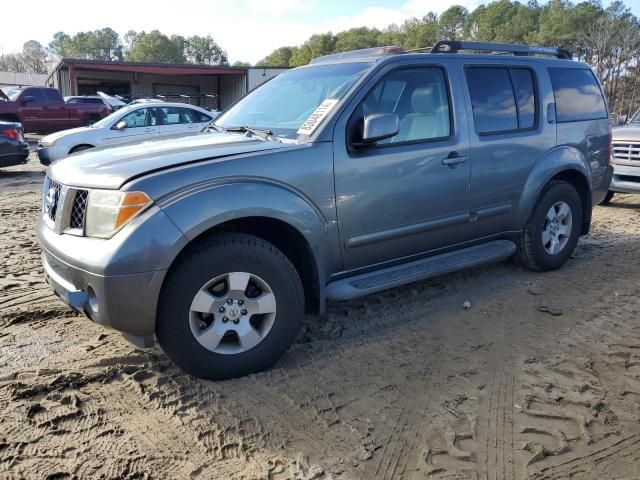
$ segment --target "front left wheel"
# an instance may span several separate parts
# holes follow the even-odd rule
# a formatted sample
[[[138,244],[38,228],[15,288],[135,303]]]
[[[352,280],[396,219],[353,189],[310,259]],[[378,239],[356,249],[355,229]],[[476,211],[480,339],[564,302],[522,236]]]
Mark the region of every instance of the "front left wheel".
[[[271,244],[255,236],[243,234],[222,234],[206,240],[188,252],[170,274],[163,287],[159,301],[156,333],[161,347],[174,363],[187,372],[198,377],[217,380],[240,376],[262,370],[274,363],[287,349],[295,338],[304,314],[304,294],[301,280],[294,266],[284,254]]]

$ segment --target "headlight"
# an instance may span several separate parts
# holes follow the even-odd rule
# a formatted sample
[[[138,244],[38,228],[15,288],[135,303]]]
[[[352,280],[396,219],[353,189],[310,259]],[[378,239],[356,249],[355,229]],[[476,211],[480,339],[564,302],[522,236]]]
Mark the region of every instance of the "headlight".
[[[58,136],[53,135],[49,135],[41,139],[40,142],[44,147],[52,147],[56,144],[60,137]]]
[[[151,205],[152,201],[144,192],[126,192],[102,190],[90,190],[88,200],[85,224],[85,232],[87,236],[103,238],[109,238],[133,219],[138,214]]]

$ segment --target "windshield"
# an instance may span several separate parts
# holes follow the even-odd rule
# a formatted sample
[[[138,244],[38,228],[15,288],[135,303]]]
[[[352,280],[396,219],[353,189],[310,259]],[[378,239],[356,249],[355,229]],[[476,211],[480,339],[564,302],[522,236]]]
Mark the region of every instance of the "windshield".
[[[110,127],[113,122],[127,112],[137,107],[139,105],[130,105],[120,109],[97,122],[93,123],[91,126],[93,128],[103,128]]]
[[[3,93],[7,96],[10,101],[15,101],[18,97],[20,94],[22,90],[21,89],[9,88],[5,88],[7,89],[2,89]]]
[[[640,112],[636,112],[629,122],[631,124],[640,124]]]
[[[314,119],[318,119],[317,124],[342,99],[370,65],[366,63],[350,63],[315,66],[294,70],[283,73],[246,96],[216,120],[215,125],[225,128],[250,127],[268,130],[278,137],[292,139],[297,139],[299,129],[313,115]],[[313,128],[306,131],[312,133]]]

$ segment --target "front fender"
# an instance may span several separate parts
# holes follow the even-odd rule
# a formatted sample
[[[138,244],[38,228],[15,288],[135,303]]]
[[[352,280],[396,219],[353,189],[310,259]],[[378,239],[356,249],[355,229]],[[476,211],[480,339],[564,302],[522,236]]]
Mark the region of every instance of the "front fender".
[[[564,172],[571,173],[575,172],[581,176],[588,185],[589,196],[591,195],[592,183],[591,171],[584,155],[579,149],[568,146],[562,146],[552,150],[539,161],[536,164],[529,175],[522,192],[515,218],[514,230],[521,230],[526,223],[535,204],[542,190],[554,177],[564,174]],[[590,198],[588,204],[590,208]]]
[[[331,234],[330,223],[312,201],[294,189],[276,182],[259,179],[227,179],[223,183],[200,186],[180,193],[164,200],[159,205],[167,215],[185,235],[190,242],[203,233],[228,221],[251,217],[265,217],[281,221],[296,229],[305,239],[313,254],[318,276],[318,284],[322,291],[326,281],[327,272],[332,268],[331,259],[335,257],[335,242]]]

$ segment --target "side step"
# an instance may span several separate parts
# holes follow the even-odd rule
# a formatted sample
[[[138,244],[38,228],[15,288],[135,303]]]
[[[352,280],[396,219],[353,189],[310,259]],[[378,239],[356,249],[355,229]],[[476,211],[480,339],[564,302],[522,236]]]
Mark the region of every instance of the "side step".
[[[437,255],[416,261],[339,280],[328,284],[326,290],[327,300],[346,300],[374,293],[402,285],[438,276],[468,268],[484,265],[508,258],[516,252],[516,245],[510,240],[496,240],[490,242],[465,248],[455,251]]]

